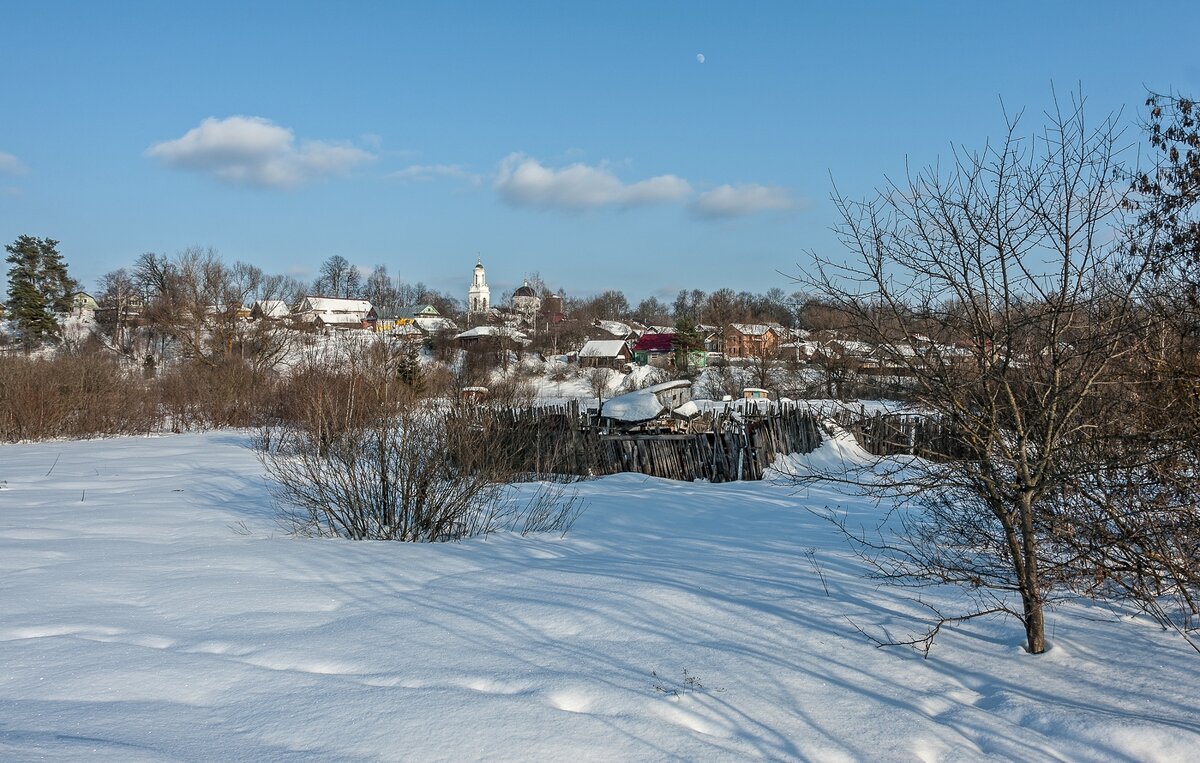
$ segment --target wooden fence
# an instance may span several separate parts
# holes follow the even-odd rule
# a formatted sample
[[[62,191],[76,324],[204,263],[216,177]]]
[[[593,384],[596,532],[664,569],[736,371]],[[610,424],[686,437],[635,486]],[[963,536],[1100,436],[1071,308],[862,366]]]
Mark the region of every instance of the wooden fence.
[[[855,437],[856,441],[868,452],[875,456],[914,455],[933,460],[942,461],[968,457],[967,450],[951,425],[937,418],[913,414],[886,413],[881,411],[870,413],[848,409],[839,409],[828,417]]]
[[[713,413],[710,431],[691,434],[636,434],[604,431],[574,403],[562,406],[526,408],[463,407],[456,415],[471,417],[470,425],[480,433],[479,444],[503,459],[511,470],[543,476],[568,475],[589,477],[628,471],[683,481],[706,480],[713,482],[761,479],[778,454],[809,453],[820,445],[822,436],[817,418],[800,405],[775,404],[760,411],[741,412],[729,407]]]

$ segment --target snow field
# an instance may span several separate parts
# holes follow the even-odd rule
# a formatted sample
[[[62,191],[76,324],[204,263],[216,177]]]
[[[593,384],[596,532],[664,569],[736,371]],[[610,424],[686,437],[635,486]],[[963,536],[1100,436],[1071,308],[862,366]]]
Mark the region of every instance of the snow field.
[[[876,650],[853,627],[914,629],[922,608],[862,577],[864,570],[831,526],[808,511],[837,505],[858,523],[872,523],[881,510],[828,488],[797,491],[782,482],[695,485],[622,474],[578,485],[588,508],[566,538],[504,534],[455,544],[423,545],[290,538],[277,528],[263,477],[245,433],[227,431],[156,438],[127,438],[0,447],[0,755],[1,760],[822,760],[1189,760],[1200,741],[1195,712],[1200,660],[1169,633],[1093,606],[1071,605],[1050,613],[1051,652],[1035,659],[1022,653],[1018,623],[978,620],[944,633],[927,661],[908,649]],[[822,463],[861,457],[852,444],[834,439],[811,458]],[[958,594],[945,590],[931,597],[944,606]]]

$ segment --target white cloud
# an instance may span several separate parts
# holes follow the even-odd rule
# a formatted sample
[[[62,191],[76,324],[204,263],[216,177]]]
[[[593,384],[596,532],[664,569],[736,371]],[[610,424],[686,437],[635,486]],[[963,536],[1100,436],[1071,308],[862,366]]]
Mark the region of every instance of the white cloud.
[[[16,175],[25,174],[28,170],[27,166],[19,159],[14,155],[4,152],[0,152],[0,175]]]
[[[477,174],[471,172],[461,165],[453,165],[438,164],[434,165],[412,165],[401,170],[391,173],[390,177],[414,181],[427,181],[438,178],[461,179],[475,186],[481,185],[482,178]]]
[[[679,201],[691,193],[691,187],[687,181],[674,175],[663,175],[628,184],[621,181],[604,165],[594,166],[578,163],[559,169],[547,168],[536,159],[514,152],[501,161],[494,186],[501,198],[511,205],[553,209],[582,210],[608,206],[629,207]]]
[[[309,140],[297,143],[293,131],[260,117],[232,116],[224,119],[208,118],[179,138],[158,143],[147,149],[146,155],[159,160],[169,167],[210,173],[223,182],[230,184],[274,188],[292,188],[323,177],[345,174],[356,167],[374,160],[376,155],[351,144]]]
[[[766,211],[783,211],[795,209],[802,205],[800,201],[793,198],[788,190],[782,187],[757,184],[730,185],[726,183],[700,195],[692,205],[693,212],[702,217],[713,218],[730,218],[754,214]]]

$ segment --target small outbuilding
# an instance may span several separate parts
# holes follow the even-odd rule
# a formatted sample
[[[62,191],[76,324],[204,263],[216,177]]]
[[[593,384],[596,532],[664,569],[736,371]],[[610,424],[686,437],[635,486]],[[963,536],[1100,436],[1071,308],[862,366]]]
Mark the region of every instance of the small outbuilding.
[[[612,340],[589,340],[578,353],[580,368],[598,368],[603,367],[618,370],[623,366],[630,363],[633,357],[628,345],[625,341],[616,339]]]

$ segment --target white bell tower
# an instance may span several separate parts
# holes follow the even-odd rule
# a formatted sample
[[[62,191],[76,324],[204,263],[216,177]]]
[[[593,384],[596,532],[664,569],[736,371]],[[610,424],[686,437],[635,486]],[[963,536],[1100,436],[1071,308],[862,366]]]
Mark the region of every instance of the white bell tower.
[[[490,307],[490,290],[486,282],[485,269],[477,257],[477,264],[474,269],[472,284],[468,293],[468,316],[486,313]]]

